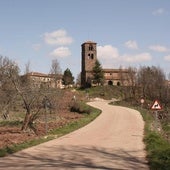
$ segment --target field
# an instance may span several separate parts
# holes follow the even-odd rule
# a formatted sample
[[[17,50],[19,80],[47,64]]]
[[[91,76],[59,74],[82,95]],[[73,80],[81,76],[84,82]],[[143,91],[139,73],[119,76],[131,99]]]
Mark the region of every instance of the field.
[[[46,135],[46,133],[58,128],[59,128],[71,122],[74,122],[84,116],[82,115],[74,112],[70,112],[70,110],[69,105],[73,102],[72,98],[75,93],[75,92],[70,91],[66,91],[57,105],[57,109],[53,110],[52,112],[48,110],[46,111],[44,110],[39,116],[34,123],[34,125],[38,131],[38,135],[37,135],[32,131],[29,129],[25,131],[21,131],[22,122],[24,118],[24,111],[21,113],[10,113],[8,119],[4,120],[1,115],[0,122],[0,149],[7,147],[9,147],[16,144],[22,143],[26,141],[29,141],[33,139],[37,139],[41,137]]]

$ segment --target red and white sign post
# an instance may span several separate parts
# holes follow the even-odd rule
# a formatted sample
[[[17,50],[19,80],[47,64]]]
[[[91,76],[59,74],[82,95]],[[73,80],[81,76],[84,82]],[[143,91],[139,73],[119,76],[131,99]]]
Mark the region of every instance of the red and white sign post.
[[[155,100],[151,107],[151,110],[153,110],[155,114],[155,129],[157,129],[157,126],[158,122],[157,124],[158,120],[158,110],[162,110],[162,106],[161,106],[159,101],[157,100]]]

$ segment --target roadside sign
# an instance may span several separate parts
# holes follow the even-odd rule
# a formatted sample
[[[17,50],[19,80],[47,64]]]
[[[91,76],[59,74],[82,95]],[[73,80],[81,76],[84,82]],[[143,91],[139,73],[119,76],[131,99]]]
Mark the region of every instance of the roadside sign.
[[[162,107],[159,102],[158,100],[155,100],[152,106],[151,107],[152,110],[161,110],[162,108]]]
[[[141,103],[142,105],[145,101],[142,97],[140,101]]]

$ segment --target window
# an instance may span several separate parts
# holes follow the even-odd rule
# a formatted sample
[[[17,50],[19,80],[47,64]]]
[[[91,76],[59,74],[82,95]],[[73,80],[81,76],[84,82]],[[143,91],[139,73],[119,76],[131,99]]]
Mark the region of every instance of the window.
[[[94,59],[94,54],[92,53],[91,55],[90,52],[88,55],[88,59]]]
[[[89,47],[89,51],[92,51],[93,50],[93,46],[91,44]]]

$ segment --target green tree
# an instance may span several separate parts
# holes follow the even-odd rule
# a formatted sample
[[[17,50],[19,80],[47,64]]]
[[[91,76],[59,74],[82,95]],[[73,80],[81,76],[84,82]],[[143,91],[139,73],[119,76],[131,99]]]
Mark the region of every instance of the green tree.
[[[93,68],[93,82],[97,84],[98,85],[102,84],[101,85],[103,84],[104,76],[103,70],[101,65],[99,61],[97,60],[96,59],[95,66]]]
[[[74,84],[74,78],[70,70],[70,69],[67,68],[64,72],[63,79],[63,84],[67,86]]]

